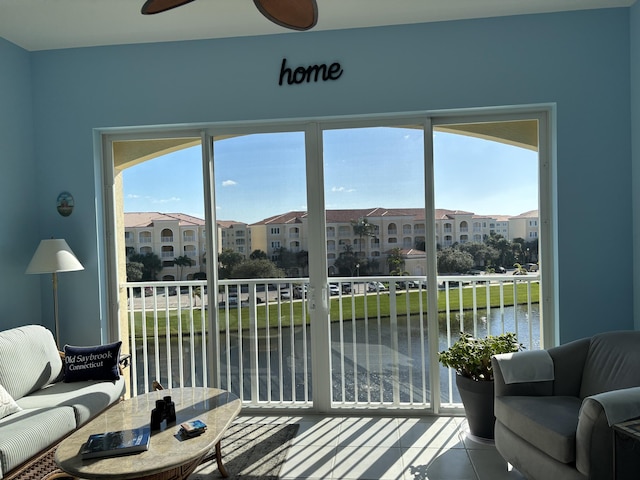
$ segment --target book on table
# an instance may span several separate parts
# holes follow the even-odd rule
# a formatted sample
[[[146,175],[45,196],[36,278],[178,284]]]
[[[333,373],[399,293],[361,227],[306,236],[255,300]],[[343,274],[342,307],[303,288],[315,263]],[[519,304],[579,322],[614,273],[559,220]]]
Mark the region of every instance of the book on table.
[[[150,438],[150,428],[148,426],[139,428],[119,431],[108,432],[90,435],[87,441],[83,446],[80,453],[83,459],[87,459],[114,456],[133,454],[148,450]]]
[[[207,427],[205,423],[198,419],[186,422],[185,422],[180,425],[180,432],[183,437],[191,438],[200,435],[206,431]]]

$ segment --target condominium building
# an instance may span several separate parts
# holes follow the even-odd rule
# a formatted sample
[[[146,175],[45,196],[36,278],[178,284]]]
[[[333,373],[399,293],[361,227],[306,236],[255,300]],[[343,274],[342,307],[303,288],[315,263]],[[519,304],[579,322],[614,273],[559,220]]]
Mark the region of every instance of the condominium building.
[[[425,209],[415,208],[398,209],[374,208],[367,209],[326,210],[326,239],[327,261],[330,271],[342,252],[349,249],[358,257],[377,261],[380,272],[387,273],[386,259],[392,250],[399,249],[405,260],[405,270],[414,275],[424,275],[426,268],[426,257],[424,253],[426,237]],[[127,254],[153,252],[159,255],[164,263],[160,277],[167,280],[190,279],[195,272],[204,271],[204,261],[206,231],[205,220],[182,214],[145,213],[125,213],[125,236]],[[262,250],[275,262],[282,248],[294,253],[308,250],[307,211],[289,211],[249,225],[238,221],[217,221],[218,250],[228,249],[247,257],[255,250]],[[476,215],[471,212],[456,210],[436,209],[436,243],[443,247],[451,246],[457,243],[480,243],[493,234],[499,234],[509,240],[520,238],[534,241],[538,235],[538,210],[533,210],[514,217],[499,215]],[[178,278],[180,267],[174,265],[173,259],[184,254],[193,260],[192,267],[182,267],[182,278]],[[360,236],[354,231],[354,224],[365,222],[371,225],[369,234]]]
[[[156,253],[162,261],[162,269],[157,278],[168,281],[192,279],[195,272],[205,272],[205,245],[206,235],[205,220],[181,213],[136,212],[124,214],[125,236],[125,244],[127,257],[134,253],[144,254],[149,253]],[[185,256],[191,260],[191,266],[185,266],[177,265],[173,260]]]
[[[251,249],[252,239],[251,230],[246,223],[234,221],[218,221],[217,225],[219,244],[219,250],[224,249],[229,249],[248,257],[252,250]]]
[[[326,210],[326,234],[328,267],[331,269],[335,261],[347,248],[359,257],[377,260],[382,271],[386,270],[386,258],[391,250],[399,248],[407,261],[421,257],[417,253],[425,248],[426,226],[424,209],[416,208],[396,209],[375,208],[371,209]],[[480,243],[493,234],[499,234],[511,241],[516,238],[531,240],[537,239],[538,225],[538,211],[534,210],[515,217],[500,215],[476,215],[471,212],[457,210],[437,209],[435,227],[436,243],[443,247],[451,246],[456,243]],[[250,225],[252,239],[251,250],[261,249],[275,260],[281,247],[296,253],[307,248],[307,213],[303,211],[292,211],[270,217]],[[354,232],[354,224],[364,221],[372,226],[372,234],[361,237]],[[422,275],[425,268],[424,261],[410,262],[416,266],[410,269],[411,274]]]

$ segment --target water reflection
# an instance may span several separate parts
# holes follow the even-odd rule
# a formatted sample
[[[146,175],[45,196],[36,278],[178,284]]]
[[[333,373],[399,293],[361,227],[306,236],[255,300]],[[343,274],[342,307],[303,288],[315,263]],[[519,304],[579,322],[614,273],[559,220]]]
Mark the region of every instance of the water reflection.
[[[337,402],[363,402],[379,404],[393,402],[396,397],[402,403],[425,404],[430,403],[429,374],[429,352],[426,320],[415,315],[399,319],[397,325],[392,325],[389,319],[347,321],[331,323],[332,398]],[[245,400],[251,400],[251,380],[257,378],[257,394],[259,401],[286,402],[311,400],[311,340],[308,327],[283,328],[259,332],[257,355],[258,372],[252,371],[251,344],[247,331],[230,333],[229,338],[223,332],[220,337],[219,359],[221,374],[221,387],[230,390]],[[540,324],[539,307],[536,303],[529,309],[525,306],[499,308],[452,314],[452,326],[447,330],[446,319],[442,314],[439,320],[439,352],[458,338],[461,330],[478,336],[497,335],[503,332],[516,332],[519,340],[528,349],[540,349]],[[177,336],[172,336],[169,349],[164,340],[159,341],[157,351],[154,342],[150,342],[146,352],[149,367],[145,378],[142,346],[136,347],[137,392],[145,391],[145,386],[157,379],[165,386],[201,386],[203,382],[203,347],[200,335],[196,336],[193,349],[188,335],[179,343]],[[454,382],[450,381],[448,369],[440,367],[440,381],[441,399],[443,403],[460,401]]]

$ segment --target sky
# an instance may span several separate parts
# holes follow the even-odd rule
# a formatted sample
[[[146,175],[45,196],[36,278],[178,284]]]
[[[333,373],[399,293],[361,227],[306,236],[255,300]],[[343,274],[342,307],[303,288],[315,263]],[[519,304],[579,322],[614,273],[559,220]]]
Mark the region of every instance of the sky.
[[[325,204],[327,209],[423,207],[425,195],[423,133],[417,128],[375,128],[324,130],[323,137]],[[293,210],[306,210],[305,163],[304,133],[299,132],[248,135],[216,141],[214,147],[215,190],[217,219],[250,223]],[[436,208],[467,211],[485,215],[516,215],[538,208],[538,170],[537,153],[526,149],[456,134],[434,132],[434,179]],[[201,149],[197,146],[156,158],[125,170],[123,174],[125,212],[155,211],[167,213],[184,213],[204,219],[204,202]]]

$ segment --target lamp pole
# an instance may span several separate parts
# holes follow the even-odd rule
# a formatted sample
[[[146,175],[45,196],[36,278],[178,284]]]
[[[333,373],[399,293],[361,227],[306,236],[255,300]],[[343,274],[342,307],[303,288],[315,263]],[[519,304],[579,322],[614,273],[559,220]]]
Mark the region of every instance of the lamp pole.
[[[58,295],[57,291],[58,287],[58,282],[57,273],[53,271],[52,276],[53,292],[54,314],[55,329],[56,339],[56,343],[60,349],[61,348],[60,341],[59,318],[58,315]]]

